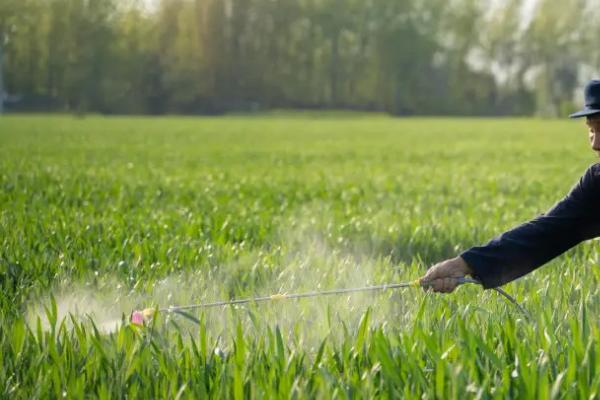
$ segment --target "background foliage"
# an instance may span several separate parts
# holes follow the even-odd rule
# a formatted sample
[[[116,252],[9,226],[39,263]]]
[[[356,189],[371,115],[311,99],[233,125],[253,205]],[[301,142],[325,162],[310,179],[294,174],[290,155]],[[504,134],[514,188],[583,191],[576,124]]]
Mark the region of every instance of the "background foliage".
[[[153,1],[81,0],[3,0],[0,6],[0,60],[4,54],[4,77],[9,109],[88,111],[107,113],[218,113],[235,110],[251,111],[274,108],[345,108],[384,111],[400,115],[423,114],[499,115],[522,114],[563,115],[574,108],[574,97],[580,105],[579,86],[599,73],[600,57],[597,48],[599,9],[595,0],[501,0],[157,0]]]

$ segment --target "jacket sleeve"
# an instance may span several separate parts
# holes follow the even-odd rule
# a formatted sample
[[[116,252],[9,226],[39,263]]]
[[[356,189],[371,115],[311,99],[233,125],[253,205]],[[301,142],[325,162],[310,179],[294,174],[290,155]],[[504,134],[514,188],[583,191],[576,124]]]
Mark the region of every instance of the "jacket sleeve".
[[[473,247],[460,255],[474,271],[475,277],[479,279],[485,288],[493,288],[509,282],[530,272],[583,241],[600,235],[600,164],[595,164],[586,171],[579,181],[567,195],[547,212],[528,222],[514,228],[500,235],[482,247]]]

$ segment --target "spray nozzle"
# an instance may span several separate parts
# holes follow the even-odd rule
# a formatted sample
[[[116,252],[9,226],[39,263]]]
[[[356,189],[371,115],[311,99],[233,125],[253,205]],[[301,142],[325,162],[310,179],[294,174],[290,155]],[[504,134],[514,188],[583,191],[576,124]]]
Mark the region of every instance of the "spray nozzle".
[[[130,323],[136,325],[143,325],[146,321],[150,319],[154,316],[156,312],[156,308],[145,308],[147,309],[140,310],[136,310],[132,311],[130,318]]]

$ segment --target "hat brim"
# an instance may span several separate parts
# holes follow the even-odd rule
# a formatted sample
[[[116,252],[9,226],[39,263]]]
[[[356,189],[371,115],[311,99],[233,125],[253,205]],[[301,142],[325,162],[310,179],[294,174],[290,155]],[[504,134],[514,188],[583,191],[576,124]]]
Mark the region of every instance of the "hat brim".
[[[590,116],[596,114],[600,114],[600,109],[586,109],[569,115],[569,118],[578,118]]]

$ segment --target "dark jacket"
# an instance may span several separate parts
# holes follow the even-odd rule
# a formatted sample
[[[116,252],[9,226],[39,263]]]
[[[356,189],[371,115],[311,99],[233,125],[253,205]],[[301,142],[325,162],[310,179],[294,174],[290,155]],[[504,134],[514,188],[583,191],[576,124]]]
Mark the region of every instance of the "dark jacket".
[[[471,248],[460,255],[474,271],[474,276],[480,280],[486,289],[502,285],[530,272],[585,240],[600,236],[600,164],[595,164],[589,168],[565,198],[560,201],[546,213],[532,220],[506,232],[495,238],[484,246]]]

